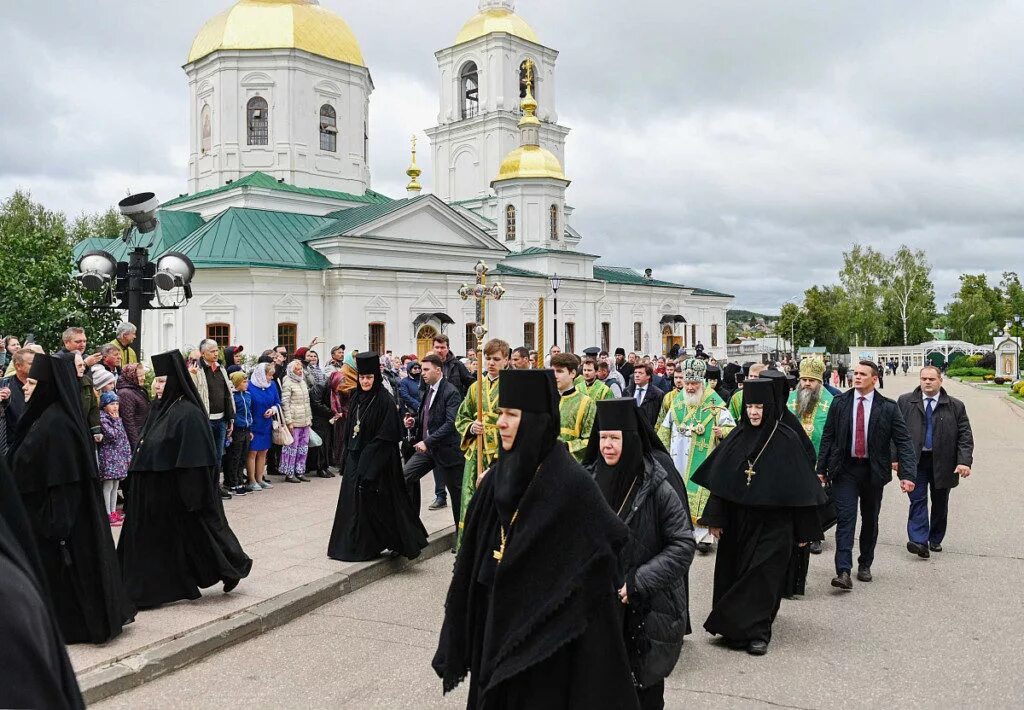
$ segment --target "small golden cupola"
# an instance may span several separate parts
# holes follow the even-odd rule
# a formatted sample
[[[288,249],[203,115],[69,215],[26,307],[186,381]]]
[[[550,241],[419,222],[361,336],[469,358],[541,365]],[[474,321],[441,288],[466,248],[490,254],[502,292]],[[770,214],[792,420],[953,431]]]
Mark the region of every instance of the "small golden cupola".
[[[417,138],[415,134],[411,137],[411,163],[405,174],[411,179],[406,187],[408,197],[416,197],[421,193],[422,187],[418,179],[421,175],[422,171],[417,164],[416,157],[416,150]]]

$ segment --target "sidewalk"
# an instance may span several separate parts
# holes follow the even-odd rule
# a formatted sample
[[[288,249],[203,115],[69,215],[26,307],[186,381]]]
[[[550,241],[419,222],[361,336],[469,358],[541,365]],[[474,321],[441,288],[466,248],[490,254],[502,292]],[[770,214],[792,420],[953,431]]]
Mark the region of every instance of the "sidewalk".
[[[139,613],[118,638],[102,647],[82,644],[67,647],[83,693],[90,703],[138,685],[235,643],[266,631],[379,578],[398,571],[410,564],[403,558],[360,563],[343,563],[327,558],[326,551],[337,503],[341,478],[324,479],[312,478],[308,484],[278,484],[279,477],[273,477],[274,488],[223,502],[227,516],[246,553],[254,560],[251,574],[230,594],[224,594],[219,586],[204,590],[201,600],[179,602]],[[413,564],[437,554],[449,554],[454,530],[450,507],[431,512],[425,508],[433,499],[433,477],[429,474],[422,479],[423,521],[432,543]]]

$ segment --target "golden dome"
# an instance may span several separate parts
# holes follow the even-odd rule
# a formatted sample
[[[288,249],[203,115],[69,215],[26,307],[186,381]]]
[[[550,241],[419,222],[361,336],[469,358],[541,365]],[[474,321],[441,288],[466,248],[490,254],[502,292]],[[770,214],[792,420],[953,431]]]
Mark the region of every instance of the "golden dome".
[[[502,8],[495,8],[482,11],[467,21],[456,37],[454,44],[458,45],[495,32],[504,32],[536,44],[541,44],[535,32],[523,19],[513,12]]]
[[[521,178],[550,178],[562,180],[568,182],[560,162],[554,154],[538,145],[524,145],[511,151],[505,158],[500,167],[498,176],[493,182]]]
[[[298,49],[315,55],[359,66],[366,66],[356,37],[343,19],[320,6],[316,0],[239,0],[231,8],[208,21],[195,37],[186,63],[192,63],[218,50]]]

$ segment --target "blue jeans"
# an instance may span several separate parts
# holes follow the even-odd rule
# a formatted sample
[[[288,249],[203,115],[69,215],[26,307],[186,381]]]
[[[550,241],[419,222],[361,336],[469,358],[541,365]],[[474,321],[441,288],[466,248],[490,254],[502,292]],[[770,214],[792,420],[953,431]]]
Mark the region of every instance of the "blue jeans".
[[[832,488],[837,510],[835,567],[837,573],[852,570],[852,550],[857,518],[858,502],[861,516],[861,531],[859,539],[860,554],[858,558],[859,567],[868,567],[872,565],[878,534],[878,520],[884,488],[873,483],[869,465],[865,462],[856,462],[851,464],[832,481]]]
[[[950,489],[937,489],[935,486],[932,453],[922,452],[918,465],[915,489],[909,495],[910,502],[907,529],[909,541],[921,544],[940,544],[944,538],[947,524],[948,504]],[[931,515],[929,520],[928,501],[929,488],[931,494],[932,506]]]
[[[212,420],[209,422],[215,445],[217,466],[214,471],[215,483],[219,484],[220,478],[220,464],[223,460],[228,424],[226,420]]]

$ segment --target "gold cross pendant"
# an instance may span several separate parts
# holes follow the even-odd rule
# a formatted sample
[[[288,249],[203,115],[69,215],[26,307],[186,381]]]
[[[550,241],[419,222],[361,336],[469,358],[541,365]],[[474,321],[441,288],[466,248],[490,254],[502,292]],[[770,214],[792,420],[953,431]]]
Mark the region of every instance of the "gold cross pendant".
[[[360,424],[358,423],[354,426],[353,431],[353,433],[352,438],[356,438],[358,435],[360,431]]]
[[[492,555],[494,559],[500,562],[503,559],[504,545],[502,545],[500,549],[493,551]]]
[[[747,469],[746,468],[745,473],[747,480],[747,486],[749,487],[751,484],[752,477],[757,474],[752,465],[749,465]]]

